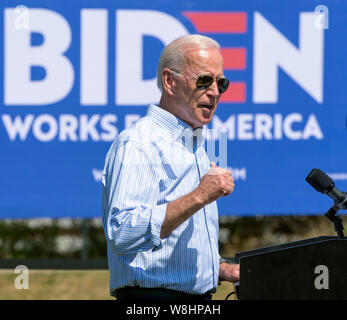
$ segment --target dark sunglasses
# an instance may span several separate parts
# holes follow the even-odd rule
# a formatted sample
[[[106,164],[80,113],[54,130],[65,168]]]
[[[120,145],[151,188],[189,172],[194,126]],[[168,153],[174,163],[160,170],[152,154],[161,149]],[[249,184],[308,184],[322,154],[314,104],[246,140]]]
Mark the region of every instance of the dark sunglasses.
[[[212,85],[215,80],[215,79],[213,76],[209,75],[200,75],[197,79],[196,81],[196,85],[197,89],[202,90],[204,90],[208,88]],[[218,89],[221,94],[225,92],[227,89],[229,85],[229,81],[227,78],[223,77],[216,79]]]
[[[221,94],[225,92],[227,89],[229,85],[229,81],[227,78],[223,77],[215,79],[213,76],[209,75],[200,75],[196,80],[196,86],[198,90],[205,90],[211,86],[216,79],[218,89]],[[183,73],[173,69],[170,69],[173,71],[184,76],[185,76]]]

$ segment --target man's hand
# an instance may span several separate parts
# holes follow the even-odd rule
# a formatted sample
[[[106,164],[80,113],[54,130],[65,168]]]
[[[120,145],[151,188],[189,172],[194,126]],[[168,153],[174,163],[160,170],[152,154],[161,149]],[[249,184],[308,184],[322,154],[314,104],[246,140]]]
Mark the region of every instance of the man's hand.
[[[222,262],[220,265],[219,272],[219,276],[222,281],[226,281],[235,282],[239,281],[239,273],[240,265],[238,264],[231,264],[227,262]]]
[[[213,161],[211,167],[207,174],[203,176],[198,187],[197,188],[200,192],[202,199],[203,203],[208,204],[214,201],[223,196],[229,195],[233,192],[234,188],[234,180],[231,171],[229,170],[218,167]]]
[[[160,238],[165,238],[182,223],[203,207],[223,196],[228,195],[233,192],[234,186],[234,180],[229,170],[218,167],[213,161],[211,167],[207,174],[203,176],[198,187],[188,194],[182,197],[168,203],[165,218],[162,225],[160,236]]]

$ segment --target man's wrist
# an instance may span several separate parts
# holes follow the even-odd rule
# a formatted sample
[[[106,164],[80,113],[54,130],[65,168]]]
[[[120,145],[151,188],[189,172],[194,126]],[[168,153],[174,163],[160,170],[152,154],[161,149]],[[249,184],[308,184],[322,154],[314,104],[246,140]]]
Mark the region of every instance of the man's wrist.
[[[199,186],[193,191],[195,203],[201,208],[208,204],[208,202],[206,200],[206,196],[202,189]]]
[[[220,267],[219,270],[218,285],[221,285],[221,281],[224,281],[223,267]],[[219,265],[220,265],[225,262],[229,262],[227,260],[223,258],[219,258]]]
[[[231,263],[229,261],[225,259],[220,257],[219,260],[219,264],[223,263],[224,262]]]

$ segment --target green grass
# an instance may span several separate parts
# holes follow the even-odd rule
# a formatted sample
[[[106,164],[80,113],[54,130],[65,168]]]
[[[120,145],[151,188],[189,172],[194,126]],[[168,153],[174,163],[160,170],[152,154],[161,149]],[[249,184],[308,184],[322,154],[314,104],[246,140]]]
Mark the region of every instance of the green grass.
[[[14,283],[19,274],[15,274],[13,270],[5,269],[7,270],[0,270],[0,300],[111,300],[115,299],[109,296],[109,272],[105,270],[78,271],[42,270],[29,270],[29,289],[16,289]],[[217,291],[213,296],[213,300],[224,300],[228,293],[234,291],[234,287],[232,283],[222,282]],[[229,299],[235,299],[233,294]]]

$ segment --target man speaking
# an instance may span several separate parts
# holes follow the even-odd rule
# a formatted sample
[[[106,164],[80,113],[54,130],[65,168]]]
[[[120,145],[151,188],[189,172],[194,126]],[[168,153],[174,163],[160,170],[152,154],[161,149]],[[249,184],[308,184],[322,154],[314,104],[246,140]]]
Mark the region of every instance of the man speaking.
[[[230,171],[219,167],[210,161],[203,146],[202,126],[210,122],[216,110],[219,99],[230,83],[223,74],[223,60],[218,43],[212,39],[201,35],[187,35],[173,41],[163,50],[157,71],[158,86],[162,93],[159,105],[150,105],[146,115],[131,127],[125,130],[116,138],[107,154],[102,178],[103,188],[103,225],[107,241],[110,276],[110,294],[121,300],[135,299],[146,300],[178,300],[193,301],[210,300],[217,287],[219,279],[229,281],[239,281],[239,265],[222,262],[218,251],[218,212],[216,202],[219,197],[231,195],[234,188],[234,181]]]

